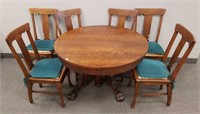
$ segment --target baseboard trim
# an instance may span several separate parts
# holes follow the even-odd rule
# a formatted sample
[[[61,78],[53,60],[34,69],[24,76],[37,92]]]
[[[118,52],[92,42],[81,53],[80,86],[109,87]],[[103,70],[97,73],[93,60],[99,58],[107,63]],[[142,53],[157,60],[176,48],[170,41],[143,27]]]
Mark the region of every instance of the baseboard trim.
[[[187,58],[186,62],[184,63],[195,64],[196,64],[198,59],[199,58]],[[13,58],[13,55],[10,53],[1,53],[0,52],[1,58]],[[18,55],[21,57],[23,57],[23,55],[21,54]],[[167,58],[167,61],[171,60],[169,59],[171,58]],[[177,59],[180,60],[180,59],[181,58]]]
[[[12,53],[1,53],[1,58],[14,58]],[[22,58],[24,56],[21,54],[18,55]]]

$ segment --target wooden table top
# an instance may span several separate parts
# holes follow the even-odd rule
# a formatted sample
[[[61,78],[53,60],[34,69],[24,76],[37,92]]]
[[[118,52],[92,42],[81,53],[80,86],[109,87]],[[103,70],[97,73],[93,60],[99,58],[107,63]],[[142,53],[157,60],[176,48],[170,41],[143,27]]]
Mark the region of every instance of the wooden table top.
[[[134,68],[140,61],[144,56],[147,51],[148,47],[147,40],[143,36],[136,32],[127,29],[105,26],[91,26],[85,27],[80,28],[67,32],[62,35],[56,40],[54,45],[55,51],[60,59],[68,68],[77,72],[92,75],[112,75],[125,72]]]

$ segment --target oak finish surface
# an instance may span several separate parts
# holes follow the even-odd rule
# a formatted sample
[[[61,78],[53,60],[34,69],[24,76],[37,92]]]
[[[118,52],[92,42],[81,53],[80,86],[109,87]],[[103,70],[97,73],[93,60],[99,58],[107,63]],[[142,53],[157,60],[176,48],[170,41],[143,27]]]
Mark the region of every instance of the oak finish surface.
[[[80,73],[92,75],[112,75],[122,73],[132,69],[139,63],[142,57],[146,54],[148,46],[146,39],[138,33],[127,29],[105,26],[92,26],[88,27],[84,27],[67,32],[59,37],[55,43],[54,47],[57,54],[61,60],[68,68]]]
[[[172,50],[173,54],[172,57],[167,66],[168,69],[171,75],[166,78],[139,78],[139,76],[137,71],[135,68],[133,71],[135,81],[134,96],[131,104],[131,108],[134,108],[136,103],[136,100],[139,94],[151,96],[154,96],[167,95],[167,105],[168,107],[171,103],[172,97],[172,90],[174,85],[174,81],[175,81],[179,72],[183,65],[193,48],[195,44],[196,43],[195,38],[193,35],[187,28],[180,24],[176,24],[173,36],[172,36],[164,55],[162,59],[163,62],[166,62],[166,58],[168,57],[169,52],[170,52],[173,45],[175,45],[174,42],[175,40],[179,40],[179,42],[176,46],[176,48],[174,52]],[[163,93],[159,92],[159,93],[148,93],[143,94],[139,92],[141,84],[142,85],[160,85],[160,89],[162,89],[164,84],[165,85],[167,86],[167,92]],[[181,51],[183,51],[183,55],[181,55],[181,59],[177,62],[177,65],[174,64],[177,60],[179,56]],[[186,50],[182,50],[185,46],[186,48]],[[174,69],[171,68],[174,66]],[[153,59],[152,61],[154,61]],[[132,74],[131,76],[133,76]]]
[[[9,33],[6,39],[6,41],[12,53],[19,65],[24,75],[24,83],[27,84],[28,95],[30,103],[33,103],[33,100],[32,93],[41,93],[52,94],[56,94],[60,96],[60,103],[63,108],[65,106],[64,99],[62,91],[62,84],[64,80],[67,70],[65,66],[62,69],[59,76],[55,78],[36,78],[31,76],[30,73],[35,64],[34,64],[28,51],[25,44],[24,39],[27,38],[23,36],[26,34],[27,36],[29,41],[33,48],[36,58],[37,61],[41,60],[41,58],[39,54],[37,49],[30,31],[30,28],[28,23],[26,23],[18,27]],[[58,91],[54,92],[47,91],[35,90],[36,89],[32,86],[36,83],[38,83],[42,88],[42,84],[53,84],[57,86]],[[14,45],[14,42],[16,42],[21,51],[22,55],[23,55],[23,59],[21,59],[17,53],[16,48],[17,46]],[[47,74],[43,74],[43,75],[48,77]]]
[[[158,25],[156,29],[158,29],[154,32],[156,32],[155,38],[153,38],[156,43],[158,43],[159,38],[162,25],[163,17],[166,11],[166,9],[162,8],[136,8],[135,10],[139,11],[138,12],[138,17],[142,17],[140,16],[144,17],[143,22],[142,33],[144,37],[145,37],[148,41],[151,34],[151,30],[152,30],[151,28],[154,21],[152,20],[156,20],[152,18],[157,17],[158,17],[160,18],[156,21],[158,21]],[[160,54],[151,53],[147,53],[145,56],[145,57],[152,58],[156,58],[160,59],[164,56]]]

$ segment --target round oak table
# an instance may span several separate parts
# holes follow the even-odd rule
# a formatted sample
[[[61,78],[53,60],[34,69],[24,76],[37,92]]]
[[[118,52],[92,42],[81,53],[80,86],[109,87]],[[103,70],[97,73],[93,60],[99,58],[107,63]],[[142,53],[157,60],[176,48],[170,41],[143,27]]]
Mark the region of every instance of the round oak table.
[[[140,34],[134,31],[127,29],[108,26],[90,26],[86,27],[83,27],[69,31],[60,36],[55,42],[54,47],[55,51],[62,62],[66,67],[80,74],[87,75],[94,75],[97,79],[101,76],[113,76],[117,74],[123,73],[128,71],[134,69],[147,52],[148,46],[147,40]],[[77,95],[77,91],[82,87],[82,83],[78,83],[75,87],[68,95],[68,99],[75,99]],[[114,87],[112,87],[115,92],[117,101],[123,101],[124,99],[123,95]]]

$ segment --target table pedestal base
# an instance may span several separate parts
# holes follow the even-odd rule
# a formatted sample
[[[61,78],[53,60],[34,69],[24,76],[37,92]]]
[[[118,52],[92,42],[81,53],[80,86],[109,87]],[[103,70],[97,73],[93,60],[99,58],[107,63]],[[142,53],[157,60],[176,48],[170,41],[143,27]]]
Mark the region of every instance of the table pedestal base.
[[[86,84],[87,76],[87,75],[80,76],[79,74],[76,74],[77,79],[76,80],[77,83],[72,91],[69,92],[67,96],[68,100],[73,100],[77,98],[79,90],[83,87],[86,86],[87,82]]]
[[[116,101],[119,102],[120,102],[124,101],[125,97],[124,97],[123,93],[121,93],[117,87],[112,84],[111,76],[108,76],[107,81],[107,85],[111,87],[114,92]]]
[[[87,76],[85,75],[81,76],[79,76],[79,79],[73,90],[69,92],[67,96],[68,100],[73,100],[77,98],[79,90],[83,87],[85,87],[86,84],[87,86],[86,81]],[[114,85],[112,83],[111,76],[107,76],[107,84],[110,88],[111,87],[114,92],[116,101],[119,102],[120,102],[124,101],[125,97],[124,97],[123,93],[120,92],[118,88]],[[101,77],[97,78],[100,79],[101,79]],[[99,76],[94,77],[96,78]]]

